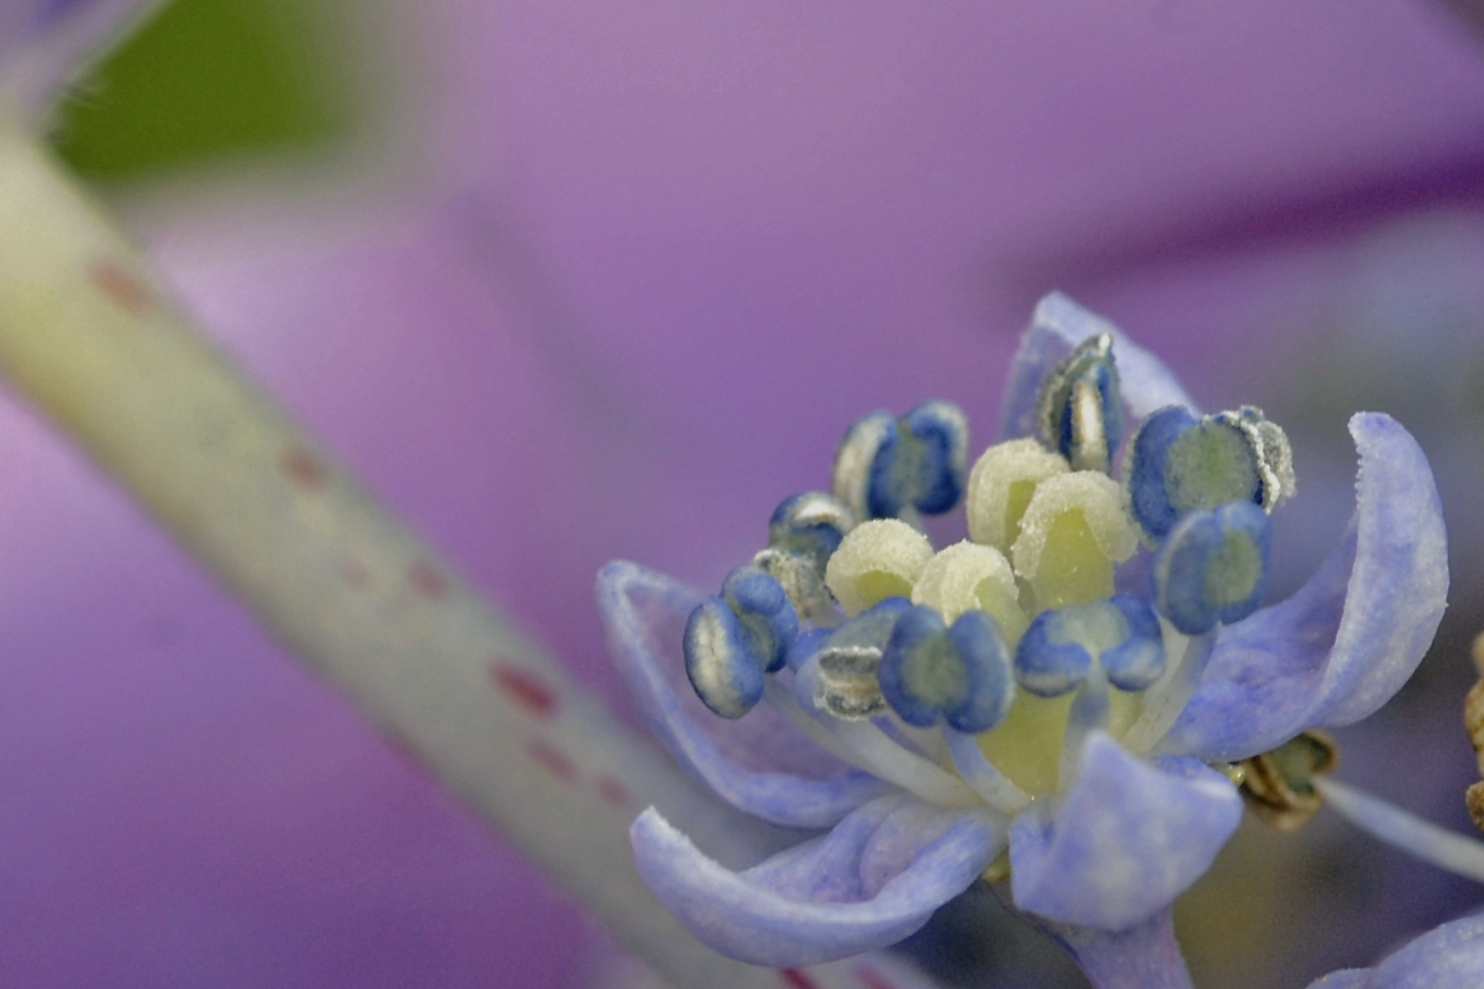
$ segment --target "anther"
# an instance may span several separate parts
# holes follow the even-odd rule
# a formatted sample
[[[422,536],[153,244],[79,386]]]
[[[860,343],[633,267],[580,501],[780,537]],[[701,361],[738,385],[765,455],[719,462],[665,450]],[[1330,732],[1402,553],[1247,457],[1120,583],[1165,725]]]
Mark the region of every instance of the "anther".
[[[1165,658],[1159,621],[1145,601],[1122,593],[1102,601],[1072,605],[1044,612],[1031,622],[1016,651],[1014,665],[1018,685],[1037,696],[1051,698],[1071,692],[1087,677],[1094,664],[1099,664],[1111,685],[1125,691],[1142,691],[1154,683],[1164,671]]]
[[[1008,649],[994,620],[982,611],[965,612],[950,626],[931,608],[915,606],[904,612],[897,620],[882,657],[878,673],[882,694],[895,712],[910,725],[927,728],[944,721],[956,731],[972,734],[990,730],[1004,719],[1014,702],[1015,686]]]
[[[1229,624],[1248,616],[1258,608],[1266,588],[1269,566],[1271,528],[1267,513],[1251,502],[1230,502],[1211,511],[1193,511],[1182,518],[1161,544],[1154,561],[1155,604],[1159,612],[1184,635],[1201,635],[1221,624]]]
[[[772,577],[753,566],[735,569],[724,582],[722,596],[708,598],[695,608],[687,622],[683,638],[686,673],[702,702],[719,716],[736,719],[755,707],[762,695],[764,675],[781,669],[798,629],[798,618],[781,585]]]
[[[1305,825],[1322,805],[1322,799],[1313,783],[1314,777],[1330,772],[1338,763],[1338,753],[1334,741],[1322,731],[1309,730],[1275,749],[1239,763],[1241,771],[1240,792],[1246,803],[1260,818],[1280,831],[1291,832]]]
[[[1038,397],[1037,418],[1041,435],[1047,445],[1064,455],[1075,470],[1109,471],[1122,436],[1122,406],[1117,369],[1112,352],[1112,336],[1105,333],[1087,339],[1051,370],[1043,383]]]
[[[856,518],[849,506],[834,496],[820,492],[807,492],[789,497],[779,504],[770,521],[769,546],[754,557],[752,564],[777,579],[799,614],[818,616],[830,610],[832,600],[824,582],[824,573],[828,560],[845,536],[856,525]]]
[[[1147,535],[1154,540],[1163,538],[1183,515],[1234,501],[1252,502],[1269,512],[1293,495],[1296,486],[1291,449],[1282,429],[1265,418],[1261,410],[1251,406],[1200,419],[1183,407],[1171,406],[1151,414],[1134,438],[1126,472],[1132,513]]]
[[[878,681],[878,670],[884,648],[900,615],[912,606],[905,598],[893,597],[880,602],[861,614],[847,620],[819,639],[815,647],[817,658],[814,701],[817,706],[844,720],[857,720],[885,713],[887,706]]]
[[[967,470],[968,431],[966,418],[959,407],[943,400],[923,402],[898,420],[886,411],[874,412],[857,421],[848,431],[836,454],[832,490],[862,519],[894,518],[914,510],[929,515],[950,511],[962,496]]]

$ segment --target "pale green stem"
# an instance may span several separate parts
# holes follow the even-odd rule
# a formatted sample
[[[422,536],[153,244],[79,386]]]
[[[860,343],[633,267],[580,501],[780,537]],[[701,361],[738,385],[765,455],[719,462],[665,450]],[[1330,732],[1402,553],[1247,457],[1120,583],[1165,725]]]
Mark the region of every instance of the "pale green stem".
[[[25,129],[0,112],[0,368],[14,387],[40,406],[250,606],[304,662],[342,689],[381,727],[402,741],[475,810],[585,902],[629,948],[645,958],[678,987],[780,987],[780,973],[735,963],[702,946],[651,897],[631,865],[628,824],[649,803],[696,835],[704,848],[736,866],[756,858],[762,837],[684,778],[656,747],[622,727],[472,591],[453,569],[392,517],[184,321],[124,236]],[[820,988],[871,985],[856,962],[811,967],[808,978]],[[593,607],[585,590],[572,598],[573,609]]]

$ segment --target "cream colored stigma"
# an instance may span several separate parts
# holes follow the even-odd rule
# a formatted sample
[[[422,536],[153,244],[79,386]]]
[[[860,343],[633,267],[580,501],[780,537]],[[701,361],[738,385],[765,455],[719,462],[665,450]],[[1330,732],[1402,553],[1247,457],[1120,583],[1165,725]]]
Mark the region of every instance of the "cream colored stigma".
[[[830,558],[826,568],[825,583],[847,615],[854,615],[889,597],[909,597],[920,574],[933,556],[933,547],[926,536],[906,523],[895,519],[879,519],[862,523],[848,533]]]
[[[1009,551],[1016,575],[1028,582],[1034,597],[1033,613],[1109,597],[1114,593],[1114,566],[1130,558],[1138,548],[1138,534],[1123,506],[1123,494],[1117,482],[1100,472],[1082,471],[1055,475],[1038,484],[1020,522],[1020,533]]]
[[[966,541],[948,547],[936,554],[923,569],[911,593],[912,603],[934,608],[949,625],[967,611],[979,609],[991,615],[999,625],[1008,645],[1013,648],[1027,627],[1029,619],[1019,605],[1019,594],[1013,570],[1004,555],[998,549]]]

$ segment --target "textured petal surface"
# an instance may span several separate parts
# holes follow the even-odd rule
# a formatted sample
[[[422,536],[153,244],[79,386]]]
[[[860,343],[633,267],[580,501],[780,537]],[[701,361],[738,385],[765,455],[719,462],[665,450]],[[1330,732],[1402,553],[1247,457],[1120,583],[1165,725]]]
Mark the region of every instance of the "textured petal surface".
[[[1454,989],[1484,985],[1484,916],[1475,915],[1445,924],[1417,938],[1372,969],[1337,972],[1312,983],[1309,989]]]
[[[1004,835],[987,816],[935,809],[910,797],[895,795],[873,801],[844,818],[831,833],[790,849],[745,872],[734,873],[708,858],[652,808],[638,817],[631,831],[636,864],[649,887],[703,942],[732,957],[760,965],[787,966],[812,964],[895,943],[918,929],[938,907],[967,888],[1004,845]]]
[[[1346,725],[1374,713],[1409,678],[1426,651],[1442,617],[1449,582],[1444,525],[1436,488],[1426,457],[1411,435],[1389,416],[1363,412],[1350,419],[1350,429],[1360,455],[1355,516],[1341,543],[1304,587],[1292,597],[1222,631],[1202,684],[1161,748],[1210,760],[1239,760],[1275,747],[1307,727]]]
[[[1128,929],[1110,933],[1089,928],[1054,924],[1042,924],[1072,954],[1095,989],[1191,989],[1191,980],[1175,937],[1171,912],[1164,909],[1146,921]]]
[[[1010,850],[1014,901],[1020,909],[1060,923],[1117,931],[1139,924],[1165,908],[1207,869],[1240,820],[1241,801],[1228,779],[1191,759],[1165,758],[1151,764],[1127,752],[1103,731],[1090,734],[1076,779],[1054,812],[1035,807],[1019,816],[1012,824]]]
[[[1194,407],[1179,382],[1158,357],[1132,343],[1113,323],[1087,310],[1062,293],[1054,292],[1041,299],[1013,360],[1006,382],[998,436],[1000,440],[1036,435],[1036,407],[1040,384],[1053,367],[1085,339],[1100,333],[1110,333],[1114,339],[1114,353],[1125,407],[1135,421],[1166,405],[1183,405]]]
[[[706,711],[684,678],[680,636],[689,613],[703,596],[654,572],[627,562],[610,563],[599,574],[598,599],[609,635],[611,649],[642,710],[671,754],[735,807],[771,823],[789,827],[828,828],[861,804],[892,789],[887,784],[834,760],[779,715],[764,705],[733,722]]]

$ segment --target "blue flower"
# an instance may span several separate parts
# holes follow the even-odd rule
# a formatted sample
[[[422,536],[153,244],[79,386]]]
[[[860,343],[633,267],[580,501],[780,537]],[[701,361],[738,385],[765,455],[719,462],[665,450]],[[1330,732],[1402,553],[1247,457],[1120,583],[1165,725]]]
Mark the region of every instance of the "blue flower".
[[[967,479],[970,540],[935,553],[901,496],[903,521],[882,517],[885,498],[840,537],[822,577],[844,614],[805,614],[784,667],[774,674],[777,656],[746,653],[743,635],[727,638],[726,667],[761,677],[760,703],[736,721],[711,715],[687,681],[686,628],[693,614],[737,612],[633,563],[611,563],[599,576],[599,597],[617,661],[656,732],[675,757],[735,808],[778,826],[815,832],[791,848],[741,872],[719,865],[651,808],[631,829],[636,864],[653,892],[706,943],[745,962],[783,966],[811,963],[893,943],[919,928],[934,910],[989,870],[1008,871],[1013,905],[1057,934],[1089,972],[1117,964],[1118,946],[1139,943],[1177,967],[1167,908],[1207,867],[1238,824],[1242,803],[1228,775],[1211,767],[1263,754],[1311,727],[1347,725],[1376,711],[1415,670],[1441,618],[1448,582],[1443,523],[1430,468],[1413,438],[1385,414],[1359,413],[1349,424],[1360,458],[1355,515],[1341,543],[1292,599],[1257,611],[1268,560],[1267,514],[1294,485],[1283,435],[1254,409],[1215,417],[1222,432],[1184,434],[1204,423],[1167,368],[1108,323],[1057,294],[1042,300],[1010,370],[1000,437]],[[1127,490],[1108,476],[1118,435],[1159,411],[1160,432],[1144,439],[1158,467],[1129,474]],[[1163,534],[1143,529],[1127,506],[1137,500],[1160,505]],[[873,453],[844,458],[857,499]],[[876,433],[907,443],[910,431],[875,413]],[[894,461],[892,490],[926,489]],[[923,471],[943,472],[943,456],[923,457]],[[1187,487],[1156,497],[1170,477]],[[1123,586],[1152,571],[1155,586]]]

